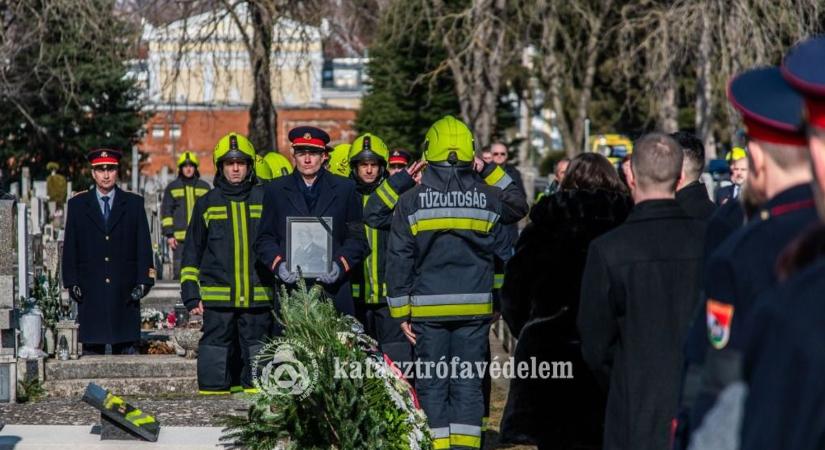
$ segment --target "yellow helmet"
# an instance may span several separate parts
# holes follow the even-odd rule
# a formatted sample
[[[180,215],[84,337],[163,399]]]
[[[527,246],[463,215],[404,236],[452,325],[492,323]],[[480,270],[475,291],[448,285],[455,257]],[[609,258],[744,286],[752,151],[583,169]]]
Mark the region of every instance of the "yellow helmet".
[[[349,156],[351,145],[344,143],[335,146],[329,156],[328,167],[330,172],[341,176],[348,177],[350,173]]]
[[[271,170],[269,166],[266,162],[264,158],[258,155],[255,155],[255,174],[260,180],[268,181],[274,178]]]
[[[726,159],[730,162],[734,162],[747,157],[747,153],[745,149],[741,147],[733,147],[731,151],[727,155]]]
[[[457,161],[464,162],[471,162],[474,158],[474,142],[472,133],[464,123],[452,116],[447,115],[434,123],[426,133],[424,145],[424,156],[427,161],[432,162],[441,162],[448,161],[452,153],[456,153]]]
[[[277,151],[273,151],[264,155],[264,159],[267,163],[272,174],[272,179],[291,174],[293,171],[293,166],[287,158]]]
[[[365,160],[377,160],[381,165],[386,165],[389,154],[389,150],[385,143],[379,137],[369,133],[365,133],[354,140],[349,151],[349,163],[353,165]]]
[[[220,162],[227,158],[240,159],[245,159],[251,165],[255,163],[256,153],[254,147],[246,137],[238,133],[232,132],[222,137],[218,142],[213,153],[213,160],[216,167],[220,167]]]
[[[194,152],[188,151],[184,151],[179,157],[177,161],[177,167],[181,167],[183,165],[187,163],[193,164],[195,167],[199,167],[199,162],[198,158]]]

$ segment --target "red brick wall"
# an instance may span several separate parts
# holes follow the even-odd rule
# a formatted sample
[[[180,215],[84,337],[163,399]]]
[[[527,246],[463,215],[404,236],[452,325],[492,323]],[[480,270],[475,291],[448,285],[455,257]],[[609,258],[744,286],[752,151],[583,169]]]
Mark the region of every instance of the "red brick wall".
[[[148,121],[144,138],[138,145],[140,151],[149,154],[140,171],[146,175],[155,175],[165,164],[173,173],[177,156],[184,151],[194,151],[200,160],[199,171],[203,174],[213,174],[212,152],[217,141],[224,135],[232,131],[247,134],[249,118],[247,109],[214,109],[170,112],[158,112]],[[322,108],[307,108],[305,109],[279,109],[276,127],[279,150],[287,156],[290,148],[287,138],[289,129],[301,125],[312,125],[323,129],[329,133],[333,143],[353,140],[356,136],[353,127],[357,111],[348,109]],[[176,140],[170,137],[172,124],[180,125],[180,136]],[[164,136],[159,138],[153,137],[153,130],[156,126],[164,129]]]

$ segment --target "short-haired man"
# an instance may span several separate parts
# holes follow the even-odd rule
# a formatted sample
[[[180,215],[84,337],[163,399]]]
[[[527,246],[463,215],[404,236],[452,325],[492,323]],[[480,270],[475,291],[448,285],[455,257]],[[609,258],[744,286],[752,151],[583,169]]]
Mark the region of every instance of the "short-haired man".
[[[626,176],[636,205],[625,223],[593,241],[589,249],[581,289],[581,302],[577,320],[583,357],[608,392],[603,448],[643,450],[668,448],[669,424],[676,407],[682,360],[681,352],[685,331],[699,299],[704,224],[691,218],[675,201],[675,190],[682,177],[683,151],[669,135],[652,133],[637,140]]]
[[[709,197],[706,186],[700,180],[705,164],[705,155],[704,146],[701,140],[691,133],[682,130],[671,135],[679,144],[684,153],[683,166],[683,179],[677,188],[676,199],[689,215],[695,219],[706,220],[712,215],[716,207]]]
[[[812,190],[807,141],[803,129],[802,115],[803,103],[801,97],[787,85],[777,67],[752,69],[736,76],[730,83],[729,100],[742,116],[749,137],[748,154],[750,170],[747,183],[748,193],[756,199],[759,209],[749,223],[728,237],[708,259],[705,271],[705,317],[693,326],[704,327],[705,333],[691,333],[686,345],[689,363],[702,366],[702,370],[688,371],[683,388],[683,400],[694,398],[691,405],[682,405],[689,410],[687,429],[692,430],[699,426],[723,389],[741,378],[741,359],[748,321],[758,296],[772,288],[777,282],[775,268],[778,255],[797,235],[817,221]]]
[[[547,187],[544,192],[544,195],[551,195],[560,190],[560,188],[566,174],[567,169],[570,163],[570,158],[564,157],[555,164],[554,171],[554,179]]]

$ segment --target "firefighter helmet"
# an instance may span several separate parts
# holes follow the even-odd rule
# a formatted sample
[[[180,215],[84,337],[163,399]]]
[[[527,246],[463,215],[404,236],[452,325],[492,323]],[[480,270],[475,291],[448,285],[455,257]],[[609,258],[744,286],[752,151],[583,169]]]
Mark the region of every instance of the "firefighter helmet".
[[[452,116],[447,115],[434,123],[426,133],[424,145],[424,151],[426,160],[430,162],[444,162],[450,160],[450,155],[454,153],[458,162],[471,162],[474,158],[474,142],[472,133],[465,124]]]

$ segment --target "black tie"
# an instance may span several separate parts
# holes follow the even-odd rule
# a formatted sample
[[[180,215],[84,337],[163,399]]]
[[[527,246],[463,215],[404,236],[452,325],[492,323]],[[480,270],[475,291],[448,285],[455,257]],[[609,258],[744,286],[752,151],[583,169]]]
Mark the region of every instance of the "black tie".
[[[103,214],[104,222],[108,224],[108,220],[110,213],[109,196],[104,196],[100,198],[104,203]]]

